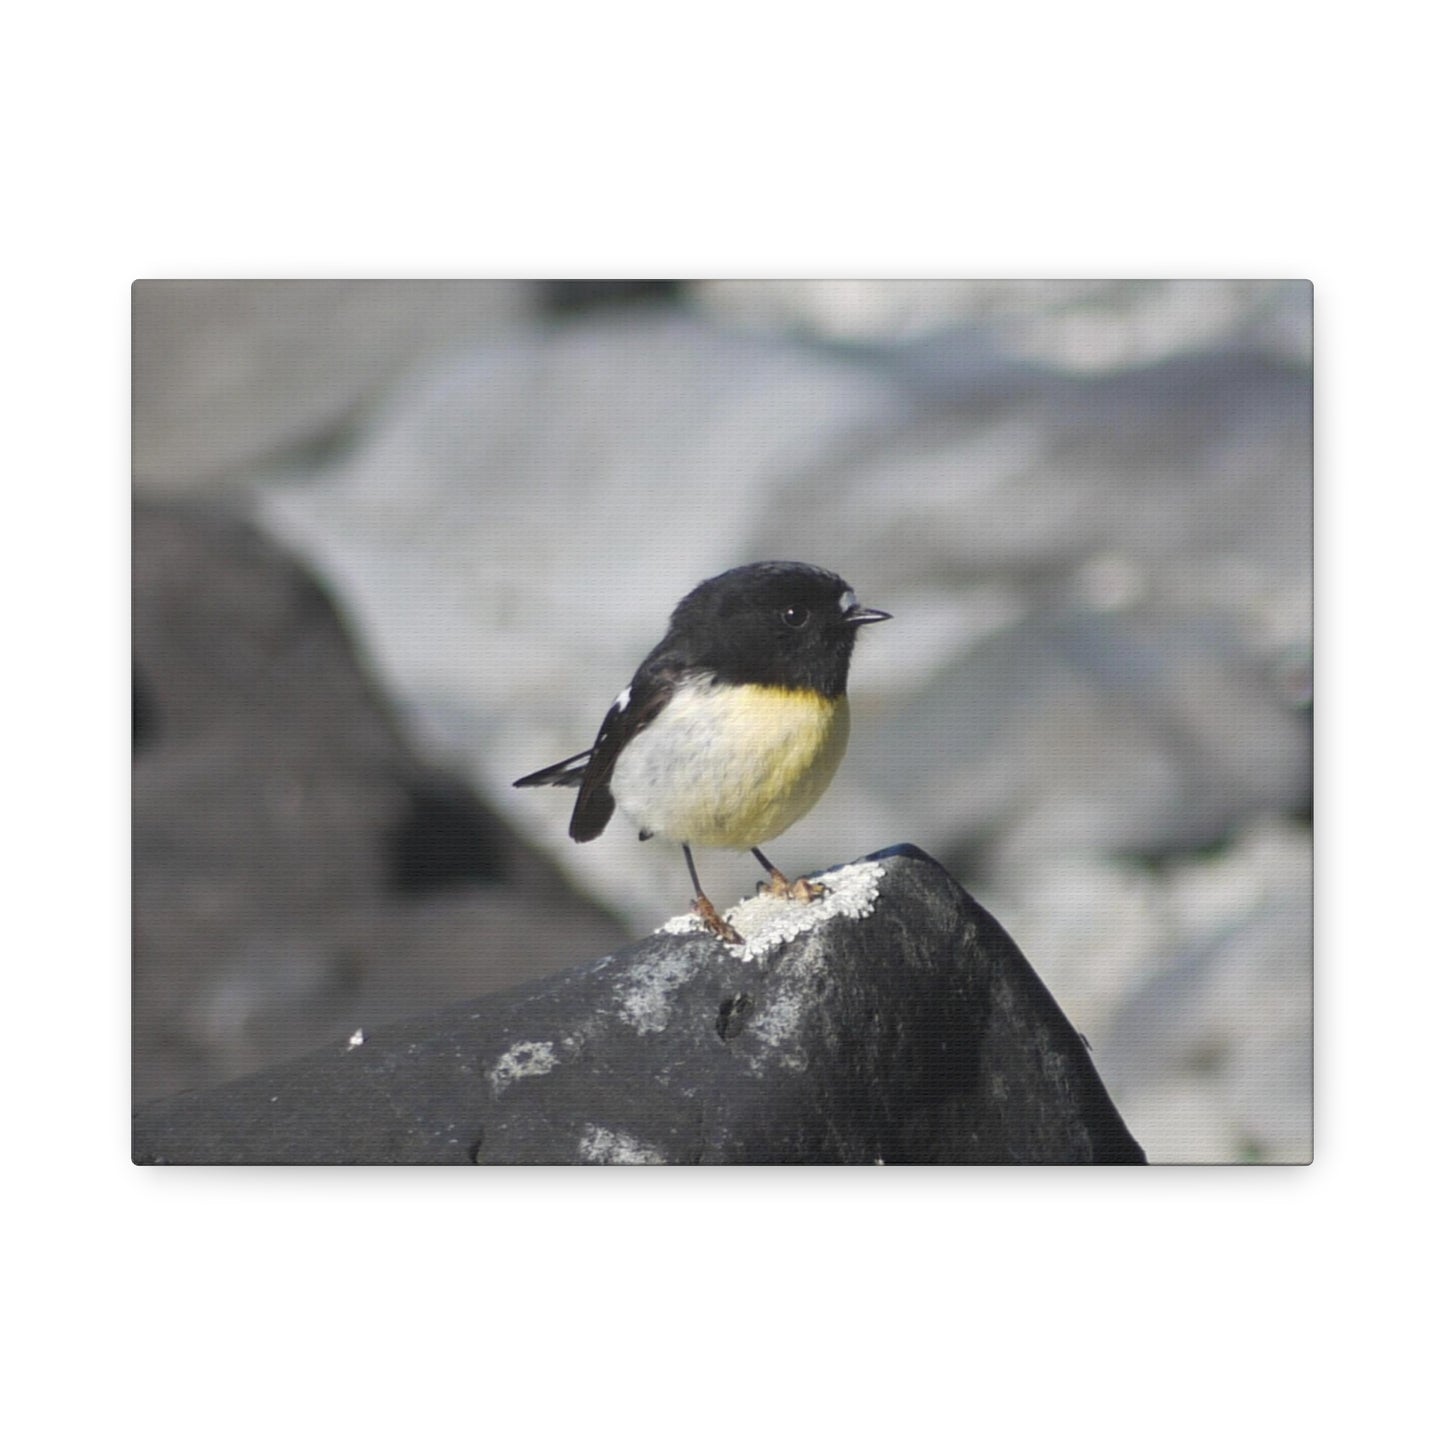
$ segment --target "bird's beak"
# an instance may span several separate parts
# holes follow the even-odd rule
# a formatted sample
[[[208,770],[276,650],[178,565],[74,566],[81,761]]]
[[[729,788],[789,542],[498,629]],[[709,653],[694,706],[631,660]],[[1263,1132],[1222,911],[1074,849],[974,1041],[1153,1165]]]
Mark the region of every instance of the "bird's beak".
[[[851,625],[861,625],[891,619],[892,615],[881,610],[865,608],[855,604],[844,615],[844,621]]]

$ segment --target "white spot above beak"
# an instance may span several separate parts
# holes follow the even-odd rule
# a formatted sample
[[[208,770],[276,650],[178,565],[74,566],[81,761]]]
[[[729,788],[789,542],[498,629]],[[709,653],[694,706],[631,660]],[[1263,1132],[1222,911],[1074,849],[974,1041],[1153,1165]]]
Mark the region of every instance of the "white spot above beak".
[[[855,593],[850,589],[844,591],[839,601],[840,610],[845,614],[857,606],[857,599]]]

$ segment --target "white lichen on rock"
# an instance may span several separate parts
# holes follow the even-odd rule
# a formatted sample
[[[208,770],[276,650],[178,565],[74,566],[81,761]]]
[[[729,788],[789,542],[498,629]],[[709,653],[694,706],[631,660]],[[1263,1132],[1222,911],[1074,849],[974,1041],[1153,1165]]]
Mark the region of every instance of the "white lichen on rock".
[[[499,1095],[516,1080],[526,1077],[543,1075],[551,1071],[559,1062],[553,1044],[547,1041],[524,1041],[514,1045],[501,1056],[487,1075],[495,1095]]]
[[[628,1134],[595,1125],[587,1125],[584,1130],[578,1148],[579,1157],[585,1162],[599,1164],[662,1164],[668,1162],[660,1152]]]
[[[776,992],[768,1005],[754,1015],[749,1024],[753,1043],[761,1045],[771,1052],[771,1063],[794,1072],[803,1072],[807,1065],[806,1057],[795,1042],[805,1019],[809,1000],[805,995],[803,978],[794,976]],[[765,1065],[764,1057],[755,1053],[749,1059],[750,1071],[761,1075]]]
[[[615,986],[619,1016],[634,1027],[640,1034],[663,1031],[671,1017],[673,992],[690,976],[695,961],[682,957],[669,957],[634,965],[624,970]]]
[[[732,946],[741,957],[749,961],[763,957],[782,944],[793,940],[833,917],[864,918],[874,910],[884,872],[883,866],[875,862],[858,862],[835,869],[814,878],[829,890],[822,898],[807,904],[765,893],[739,902],[723,916],[744,938],[743,944]],[[705,925],[694,912],[671,918],[656,931],[681,934],[705,930]]]

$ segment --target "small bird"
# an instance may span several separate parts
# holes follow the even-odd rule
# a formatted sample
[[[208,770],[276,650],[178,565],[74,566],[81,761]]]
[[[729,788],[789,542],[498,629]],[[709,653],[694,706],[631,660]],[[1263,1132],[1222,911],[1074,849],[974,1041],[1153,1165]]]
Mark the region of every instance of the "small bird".
[[[771,561],[740,566],[700,583],[675,607],[666,633],[609,708],[592,748],[515,781],[515,787],[558,786],[579,789],[568,832],[579,843],[601,835],[618,804],[638,829],[640,841],[657,835],[681,844],[696,895],[692,906],[712,932],[730,944],[743,941],[702,890],[691,851],[694,845],[751,851],[769,874],[768,892],[804,902],[827,891],[806,879],[788,880],[757,847],[779,835],[810,810],[825,792],[845,752],[849,729],[846,681],[859,626],[888,619],[892,614],[860,606],[849,584],[831,571],[799,562]]]

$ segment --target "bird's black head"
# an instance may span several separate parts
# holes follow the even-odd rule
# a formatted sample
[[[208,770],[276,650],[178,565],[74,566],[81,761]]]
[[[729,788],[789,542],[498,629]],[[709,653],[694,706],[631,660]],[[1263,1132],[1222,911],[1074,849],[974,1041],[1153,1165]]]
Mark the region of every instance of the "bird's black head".
[[[678,604],[662,647],[679,656],[685,666],[715,673],[722,681],[817,691],[830,698],[845,692],[850,660],[859,625],[887,619],[891,614],[861,607],[848,584],[834,573],[804,563],[777,561],[740,566],[701,583]]]

